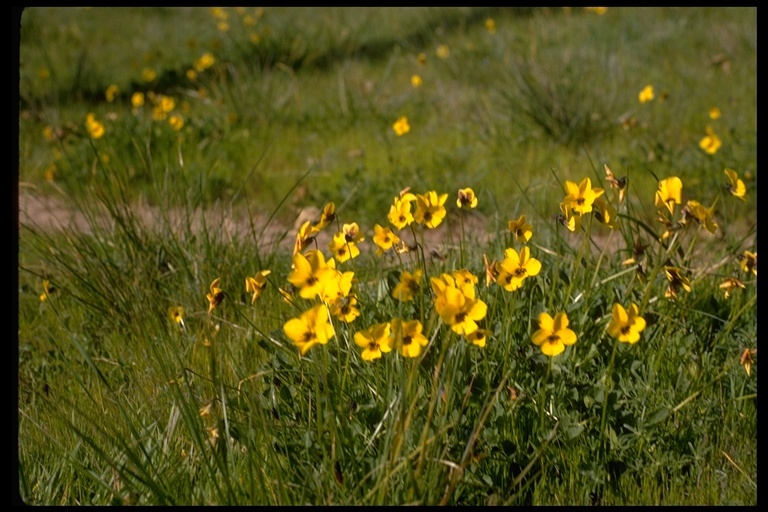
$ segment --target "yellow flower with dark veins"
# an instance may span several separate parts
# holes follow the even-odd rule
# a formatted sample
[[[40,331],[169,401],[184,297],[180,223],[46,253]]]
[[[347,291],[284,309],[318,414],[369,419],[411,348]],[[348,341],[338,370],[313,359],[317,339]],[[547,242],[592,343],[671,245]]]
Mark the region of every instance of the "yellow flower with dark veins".
[[[132,95],[131,99],[131,103],[134,108],[139,108],[143,106],[145,102],[145,97],[143,93],[141,92],[136,92]]]
[[[697,223],[711,233],[715,232],[718,226],[712,219],[714,214],[714,206],[707,208],[698,202],[690,199],[682,210],[684,223],[689,218],[693,218]]]
[[[601,196],[605,191],[601,188],[592,188],[591,181],[589,178],[585,178],[577,185],[575,182],[567,181],[565,183],[567,194],[563,201],[565,205],[570,207],[573,211],[582,215],[592,211],[592,205],[597,197]]]
[[[93,113],[88,113],[86,117],[86,128],[91,138],[95,139],[99,139],[104,135],[105,129],[104,124],[97,120]]]
[[[438,195],[436,191],[430,191],[425,194],[416,194],[416,201],[417,205],[413,218],[417,223],[422,224],[431,229],[436,228],[442,221],[445,217],[447,212],[444,206],[448,196],[447,194]]]
[[[390,207],[390,211],[388,215],[388,219],[396,229],[400,230],[409,225],[413,222],[414,218],[411,212],[411,202],[416,200],[415,195],[408,193],[401,197],[395,197],[393,205]]]
[[[182,116],[178,114],[172,114],[169,118],[169,123],[172,128],[176,131],[179,131],[184,125],[184,120]]]
[[[171,306],[168,311],[169,316],[173,321],[179,324],[184,328],[183,314],[184,312],[182,307],[175,306],[177,307]]]
[[[514,291],[521,287],[525,278],[537,275],[541,269],[541,265],[540,261],[534,258],[530,257],[530,250],[527,245],[521,249],[519,253],[513,248],[509,248],[505,250],[505,259],[496,264],[497,274],[496,282],[507,291]]]
[[[728,299],[733,291],[738,288],[745,289],[746,287],[744,283],[738,279],[734,277],[726,277],[723,281],[718,288],[724,290],[724,298]]]
[[[284,332],[289,339],[299,348],[301,355],[304,355],[309,349],[318,344],[326,344],[335,334],[333,327],[329,320],[327,306],[320,304],[302,313],[298,318],[294,318],[285,323],[283,327]]]
[[[328,245],[329,250],[335,259],[340,263],[347,261],[356,257],[360,254],[360,250],[354,242],[348,240],[343,232],[339,232],[334,236],[332,240]]]
[[[476,330],[466,334],[465,336],[468,341],[477,346],[482,348],[485,347],[487,338],[492,334],[489,330],[477,328]]]
[[[261,270],[253,277],[246,277],[245,279],[246,293],[251,293],[252,297],[251,304],[254,304],[257,299],[266,287],[267,283],[267,276],[272,272],[269,270]]]
[[[533,227],[527,223],[525,215],[521,215],[517,220],[510,220],[508,223],[508,227],[511,233],[515,235],[516,238],[519,242],[526,243],[531,239],[533,232]]]
[[[487,304],[482,300],[467,296],[462,290],[454,286],[445,286],[440,296],[436,297],[435,302],[435,308],[438,313],[445,324],[450,326],[451,330],[461,335],[466,335],[478,329],[477,322],[485,317],[487,310]]]
[[[751,252],[745,250],[741,257],[739,262],[741,269],[745,272],[750,273],[750,272],[757,276],[757,252]]]
[[[336,219],[335,208],[335,202],[327,202],[324,206],[319,222],[312,228],[316,230],[320,231]]]
[[[640,92],[638,96],[640,103],[643,103],[651,101],[654,99],[654,91],[652,85],[646,85]]]
[[[307,252],[306,256],[301,253],[296,253],[293,258],[293,271],[288,275],[287,280],[299,290],[300,297],[307,299],[311,299],[323,293],[328,279],[331,274],[336,270],[328,266],[321,251],[317,250],[311,250]]]
[[[474,192],[471,188],[465,188],[458,191],[458,196],[456,204],[460,208],[466,207],[471,208],[475,208],[478,202],[477,198]]]
[[[390,339],[391,325],[387,322],[372,325],[367,329],[355,333],[354,338],[355,343],[360,347],[364,349],[362,353],[362,359],[366,361],[372,361],[382,356],[382,353],[390,352],[392,348]]]
[[[298,230],[295,240],[293,252],[294,255],[304,250],[311,242],[315,240],[315,237],[320,230],[317,226],[312,226],[310,221],[305,221]]]
[[[56,290],[54,286],[48,281],[50,280],[45,279],[42,284],[43,292],[39,297],[40,301],[43,302],[47,300]]]
[[[606,175],[606,179],[609,183],[613,189],[617,189],[619,192],[619,203],[623,202],[626,192],[627,182],[627,178],[626,176],[619,178],[616,177],[608,166],[604,163],[604,167]]]
[[[395,287],[392,292],[392,297],[401,301],[406,302],[414,299],[415,295],[421,291],[420,282],[422,275],[422,270],[419,269],[411,273],[407,271],[403,271],[400,276],[400,282]]]
[[[392,248],[393,245],[400,243],[400,239],[397,235],[393,233],[391,229],[387,227],[383,227],[375,223],[374,228],[375,233],[373,237],[373,240],[377,247],[377,251],[376,252],[377,256],[381,256],[386,251]]]
[[[666,207],[672,215],[674,212],[675,204],[682,204],[682,192],[683,184],[679,177],[671,177],[663,180],[659,181],[659,187],[655,195],[655,204],[657,208],[662,205]]]
[[[593,214],[598,221],[612,229],[618,228],[617,211],[604,197],[597,198],[593,204]]]
[[[716,153],[722,145],[722,141],[720,139],[715,133],[711,127],[707,126],[706,131],[707,135],[701,139],[699,145],[702,150],[711,155]]]
[[[402,356],[412,358],[418,357],[421,354],[422,348],[428,344],[428,340],[422,333],[423,327],[419,320],[406,321],[396,318],[391,321],[391,331],[393,338],[392,342],[393,346]]]
[[[731,194],[745,202],[746,200],[746,187],[743,181],[738,178],[737,172],[731,169],[726,168],[724,171],[729,180],[730,184],[728,185],[728,189]]]
[[[681,274],[681,269],[676,267],[666,266],[664,268],[666,276],[669,282],[668,287],[665,293],[665,298],[672,300],[676,300],[678,297],[678,290],[681,288],[687,292],[691,292],[691,287],[689,279]]]
[[[194,65],[196,72],[202,72],[211,67],[215,62],[214,56],[210,53],[206,52],[199,58],[195,60]]]
[[[221,277],[214,279],[210,285],[210,292],[206,295],[209,305],[208,314],[211,314],[214,309],[221,303],[225,295],[223,291],[219,286],[220,281]]]
[[[575,214],[571,206],[561,201],[560,206],[561,213],[558,216],[559,222],[571,232],[575,232],[579,230],[581,226],[581,216]]]
[[[565,345],[572,345],[578,340],[575,332],[568,328],[569,322],[568,318],[565,312],[558,312],[553,319],[548,313],[543,312],[539,316],[539,330],[535,331],[532,336],[532,340],[535,345],[540,346],[543,354],[552,357],[562,353],[565,349]]]
[[[612,319],[608,326],[608,331],[609,335],[621,342],[626,342],[632,344],[636,343],[640,338],[640,333],[646,326],[646,322],[644,318],[639,315],[638,305],[632,303],[626,311],[620,303],[614,303],[612,310]]]
[[[751,367],[757,352],[756,348],[752,349],[746,348],[742,353],[740,357],[740,363],[744,368],[748,376],[752,375],[751,374]]]
[[[397,136],[402,136],[410,131],[410,126],[407,117],[401,115],[393,125],[393,130]]]

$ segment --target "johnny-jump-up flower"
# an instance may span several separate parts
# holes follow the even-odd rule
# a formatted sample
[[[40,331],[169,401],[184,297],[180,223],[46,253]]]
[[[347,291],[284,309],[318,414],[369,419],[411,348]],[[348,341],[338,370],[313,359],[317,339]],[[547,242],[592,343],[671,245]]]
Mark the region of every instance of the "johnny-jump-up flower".
[[[326,305],[320,304],[304,312],[297,318],[292,319],[285,323],[283,327],[284,332],[289,339],[299,348],[301,355],[304,355],[309,349],[318,344],[327,344],[328,340],[335,336],[334,329],[328,318],[328,311]]]
[[[456,204],[460,208],[468,207],[469,208],[475,208],[478,202],[477,198],[474,192],[471,188],[465,188],[458,191],[458,196]]]
[[[393,125],[393,130],[397,136],[402,136],[410,131],[410,126],[407,117],[403,116],[399,118]]]
[[[682,192],[683,184],[679,177],[674,176],[659,181],[659,187],[655,195],[655,204],[657,208],[663,205],[669,210],[670,214],[674,213],[675,204],[682,204]]]
[[[376,255],[381,256],[386,251],[392,248],[393,245],[400,243],[400,239],[397,235],[393,233],[391,229],[387,227],[383,227],[375,223],[374,228],[375,233],[373,237],[373,240],[377,247]]]
[[[221,303],[225,295],[223,291],[219,286],[220,281],[221,277],[214,279],[210,285],[210,292],[206,295],[209,305],[208,314],[211,314],[214,309]]]
[[[746,187],[743,181],[738,178],[737,172],[731,169],[726,168],[724,171],[729,180],[728,191],[734,196],[742,200],[742,201],[746,201]]]
[[[542,353],[550,357],[555,356],[561,353],[565,350],[565,346],[574,344],[577,340],[575,332],[568,328],[569,321],[565,312],[558,312],[553,319],[548,313],[543,312],[539,316],[539,330],[535,331],[532,336],[532,340],[534,344],[541,347]]]
[[[418,357],[421,354],[422,348],[428,344],[428,339],[423,335],[422,331],[423,327],[419,320],[406,321],[396,318],[391,321],[392,345],[402,356],[412,358]]]
[[[722,142],[711,127],[707,125],[706,130],[707,135],[700,140],[699,147],[707,153],[711,155],[716,153],[722,145]]]
[[[390,209],[388,216],[388,219],[396,229],[400,230],[409,225],[415,220],[411,211],[411,202],[416,200],[416,195],[409,193],[407,193],[402,196],[394,198],[394,202]]]
[[[360,347],[364,349],[362,353],[362,359],[366,361],[372,361],[382,356],[382,353],[390,352],[392,348],[390,339],[391,325],[387,322],[372,325],[367,329],[355,333],[354,338],[355,343]]]
[[[638,306],[633,303],[626,310],[620,303],[614,303],[612,310],[612,318],[608,326],[608,331],[609,335],[621,342],[626,342],[632,344],[636,343],[640,338],[640,333],[646,326],[646,321],[639,314]]]
[[[643,103],[651,101],[654,99],[654,91],[652,85],[646,85],[640,92],[638,95],[638,99],[640,103]]]
[[[505,259],[496,264],[497,274],[496,282],[507,291],[514,291],[521,287],[525,278],[531,276],[537,275],[541,269],[541,264],[537,259],[530,257],[530,250],[528,246],[524,246],[519,253],[513,248],[509,248],[505,250]]]
[[[88,113],[86,117],[86,128],[91,138],[95,139],[99,139],[104,135],[105,129],[104,124],[97,120],[93,113]]]
[[[744,272],[748,273],[752,273],[757,277],[757,252],[752,252],[745,250],[741,256],[739,262],[741,268]]]
[[[589,178],[585,178],[577,185],[575,182],[567,181],[565,183],[567,194],[563,201],[565,205],[570,207],[573,211],[582,215],[592,211],[592,205],[597,197],[601,196],[605,191],[601,188],[592,188],[591,181]]]
[[[403,271],[400,276],[400,282],[395,287],[392,292],[392,297],[401,301],[406,302],[414,299],[415,295],[420,292],[420,282],[422,275],[422,269],[418,269],[411,274],[409,271]]]
[[[417,223],[422,224],[431,229],[436,228],[442,221],[445,217],[447,212],[444,206],[448,196],[447,194],[438,195],[436,191],[430,191],[425,194],[416,194],[417,207],[413,217]]]
[[[515,235],[516,238],[519,242],[526,243],[531,239],[533,232],[533,227],[527,223],[525,215],[521,215],[517,220],[510,220],[508,223],[508,227],[511,233]]]
[[[251,293],[252,297],[251,304],[254,304],[257,299],[266,287],[267,283],[267,276],[272,272],[269,270],[261,270],[253,277],[246,277],[245,280],[246,293]]]

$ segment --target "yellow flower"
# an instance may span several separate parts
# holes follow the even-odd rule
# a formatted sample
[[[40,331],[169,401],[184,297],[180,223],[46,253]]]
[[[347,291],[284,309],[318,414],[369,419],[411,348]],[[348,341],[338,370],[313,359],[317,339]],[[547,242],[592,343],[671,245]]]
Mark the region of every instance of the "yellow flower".
[[[343,232],[339,232],[334,236],[332,240],[328,245],[329,250],[335,259],[336,258],[340,264],[341,263],[354,258],[360,254],[360,250],[353,241],[349,241]]]
[[[478,200],[474,192],[471,188],[466,188],[458,190],[458,196],[456,204],[460,208],[465,207],[474,208],[477,206]]]
[[[415,88],[419,88],[422,84],[422,78],[417,74],[415,74],[411,76],[411,85]]]
[[[417,59],[418,64],[422,66],[426,63],[426,54],[423,52],[422,52],[418,54]]]
[[[266,287],[267,283],[267,277],[271,272],[271,270],[261,270],[253,277],[246,277],[245,280],[246,293],[251,293],[252,297],[251,304],[254,304],[257,299]]]
[[[381,256],[386,251],[390,249],[395,244],[399,244],[400,240],[398,236],[392,232],[391,228],[385,227],[387,228],[382,227],[378,224],[375,224],[374,229],[375,233],[373,237],[373,240],[377,247],[376,255]]]
[[[517,240],[523,243],[527,243],[531,239],[533,232],[533,227],[529,224],[527,224],[525,215],[521,215],[517,220],[509,220],[508,225],[510,232],[514,234]]]
[[[221,288],[219,288],[220,278],[215,278],[210,285],[210,293],[208,293],[206,297],[209,302],[209,307],[208,312],[209,316],[215,308],[221,303],[224,298],[225,294]]]
[[[372,325],[366,330],[356,332],[354,336],[354,340],[357,345],[364,349],[362,353],[362,359],[366,361],[372,361],[382,356],[382,353],[390,352],[392,348],[390,344],[391,325],[387,322]]]
[[[93,139],[97,139],[101,138],[104,134],[105,130],[104,124],[99,121],[95,118],[94,114],[88,113],[86,117],[86,128],[89,134]]]
[[[324,206],[320,219],[314,227],[317,231],[321,230],[331,223],[336,219],[335,208],[335,202],[327,202]]]
[[[175,107],[175,100],[171,97],[163,95],[159,95],[159,105],[162,111],[167,114],[171,112]]]
[[[169,117],[169,123],[172,128],[176,131],[179,131],[184,125],[184,121],[182,116],[178,114],[174,114]]]
[[[485,26],[489,33],[494,34],[496,31],[496,26],[495,21],[491,18],[487,18],[485,21]]]
[[[558,218],[561,224],[566,227],[570,231],[575,232],[579,230],[581,226],[581,216],[575,215],[573,210],[571,206],[565,203],[560,203],[561,214],[558,215]]]
[[[698,146],[707,153],[711,155],[716,153],[719,149],[721,147],[722,143],[718,136],[714,132],[711,127],[707,126],[706,130],[707,134],[704,138],[702,138]]]
[[[417,206],[413,218],[417,223],[422,224],[431,229],[436,228],[442,221],[445,217],[447,213],[444,204],[447,199],[447,194],[438,195],[436,191],[430,191],[425,194],[417,194],[416,198]]]
[[[189,80],[193,82],[197,80],[198,74],[196,70],[194,69],[188,69],[186,72],[186,76]]]
[[[173,321],[179,324],[184,328],[183,314],[184,312],[182,307],[175,306],[177,307],[171,306],[168,311],[169,316]]]
[[[646,326],[646,322],[643,317],[639,316],[638,306],[633,302],[626,311],[620,303],[614,303],[612,311],[612,319],[608,326],[608,332],[610,336],[617,339],[621,342],[626,342],[632,344],[636,343],[640,337],[640,333]]]
[[[740,258],[739,263],[742,270],[747,273],[752,273],[757,277],[757,252],[751,252],[745,250]]]
[[[422,333],[423,327],[419,320],[406,321],[396,318],[391,321],[391,330],[393,337],[392,343],[393,347],[397,349],[402,356],[412,358],[418,357],[421,354],[422,348],[428,344],[428,340]]]
[[[132,95],[131,100],[132,106],[135,108],[139,108],[144,105],[145,99],[144,94],[141,92],[136,92]]]
[[[652,85],[646,85],[640,92],[638,96],[639,102],[643,103],[651,101],[654,99],[654,93]]]
[[[671,177],[663,180],[659,181],[659,188],[656,192],[655,197],[655,204],[657,207],[664,205],[669,210],[670,214],[674,213],[675,204],[681,204],[682,201],[681,196],[683,185],[679,177]]]
[[[397,136],[402,136],[410,131],[410,126],[407,117],[401,115],[393,125],[393,129]]]
[[[436,51],[436,55],[441,59],[446,59],[450,56],[450,51],[448,46],[444,44],[441,44],[437,46]]]
[[[486,341],[488,337],[492,334],[490,330],[482,329],[478,328],[478,329],[465,335],[466,339],[473,344],[478,346],[482,348],[486,345]]]
[[[607,201],[602,197],[598,197],[593,204],[593,212],[596,219],[601,223],[606,225],[612,229],[618,228],[617,212],[615,208]]]
[[[666,276],[669,282],[668,288],[665,293],[665,298],[673,300],[677,299],[679,289],[681,288],[687,292],[691,292],[691,288],[689,279],[681,275],[681,269],[676,267],[666,266],[664,268]]]
[[[210,53],[206,52],[199,58],[195,60],[194,65],[196,72],[202,72],[209,68],[214,64],[215,60],[214,56]]]
[[[724,298],[727,299],[729,298],[734,289],[739,288],[745,289],[746,288],[744,283],[738,279],[734,277],[727,277],[723,281],[719,286],[720,289],[724,290]]]
[[[584,9],[595,13],[599,15],[604,15],[607,11],[608,7],[584,7]]]
[[[405,271],[401,273],[399,282],[392,291],[392,297],[401,301],[406,302],[414,299],[415,295],[420,292],[420,282],[422,275],[422,270],[419,269],[412,273]]]
[[[728,189],[732,195],[746,202],[746,188],[744,182],[738,178],[738,174],[734,170],[726,168],[724,171],[728,178],[730,183],[728,186]]]
[[[512,248],[505,249],[505,259],[496,264],[497,274],[496,282],[507,291],[514,291],[521,287],[525,278],[529,276],[535,276],[541,271],[541,263],[537,260],[530,257],[530,250],[528,246],[525,246],[521,249],[519,254]]]
[[[415,195],[408,193],[403,196],[394,198],[394,204],[390,207],[390,211],[388,215],[388,219],[399,231],[413,222],[414,218],[411,212],[411,202],[417,199]]]
[[[355,307],[357,303],[356,297],[353,294],[348,296],[342,297],[331,304],[331,313],[338,318],[346,323],[350,323],[360,316],[360,311]]]
[[[294,255],[305,249],[315,239],[315,235],[321,230],[316,226],[312,226],[310,221],[305,221],[297,232],[293,252]]]
[[[595,199],[604,193],[603,188],[592,188],[590,178],[584,178],[578,185],[574,182],[568,181],[565,182],[567,194],[563,201],[564,204],[581,215],[592,211],[592,205]]]
[[[119,91],[119,90],[116,84],[112,84],[106,89],[105,96],[106,100],[110,103],[113,102],[117,95]]]
[[[740,363],[744,368],[748,376],[752,375],[751,374],[751,368],[753,361],[753,356],[756,356],[757,350],[756,348],[754,349],[745,349],[740,357]]]
[[[568,328],[569,321],[565,312],[560,312],[555,315],[554,319],[547,313],[544,312],[539,315],[539,330],[535,331],[532,336],[532,340],[534,344],[541,347],[542,353],[550,357],[555,356],[561,353],[565,350],[565,346],[574,344],[577,340],[575,332]]]
[[[682,211],[684,222],[687,221],[687,218],[691,217],[701,226],[705,227],[710,233],[714,233],[718,226],[712,219],[714,212],[714,206],[707,208],[702,205],[698,202],[690,199]]]
[[[616,178],[608,166],[604,163],[604,167],[606,174],[606,180],[608,181],[612,188],[619,190],[619,203],[623,202],[625,196],[627,183],[627,177]]]
[[[42,284],[43,292],[39,297],[41,302],[46,301],[56,290],[54,286],[48,281],[50,280],[45,279]]]
[[[146,82],[150,82],[154,81],[157,75],[155,71],[151,68],[144,68],[142,71],[142,77]]]
[[[283,330],[287,337],[299,348],[301,355],[304,355],[309,349],[318,344],[325,344],[336,335],[328,317],[328,310],[325,305],[320,304],[304,312],[297,318],[293,318],[284,324]]]
[[[482,300],[467,296],[462,290],[454,286],[446,286],[442,289],[442,293],[435,298],[435,308],[438,313],[445,324],[451,327],[451,330],[461,335],[466,335],[478,329],[477,322],[485,317],[487,310],[487,304]]]
[[[709,111],[709,117],[714,120],[719,119],[721,116],[721,112],[719,108],[717,107],[711,107]]]
[[[301,253],[296,253],[293,257],[293,271],[288,275],[287,280],[298,289],[300,297],[307,299],[311,299],[323,293],[328,277],[336,271],[327,265],[323,254],[318,250],[309,250],[306,256]]]

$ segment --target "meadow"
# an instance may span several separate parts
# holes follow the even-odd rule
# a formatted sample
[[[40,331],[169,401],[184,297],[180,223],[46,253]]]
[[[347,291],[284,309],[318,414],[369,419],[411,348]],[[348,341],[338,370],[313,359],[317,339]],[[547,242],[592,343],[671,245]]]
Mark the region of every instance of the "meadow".
[[[756,8],[33,8],[20,17],[19,60],[17,498],[36,505],[755,505],[757,501],[757,177]]]

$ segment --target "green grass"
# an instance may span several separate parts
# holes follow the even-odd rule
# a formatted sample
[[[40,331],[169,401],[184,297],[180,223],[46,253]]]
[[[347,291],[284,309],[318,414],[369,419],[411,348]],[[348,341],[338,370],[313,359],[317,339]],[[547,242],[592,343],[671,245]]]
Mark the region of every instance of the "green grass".
[[[22,15],[20,53],[19,186],[22,202],[53,200],[55,220],[78,213],[81,225],[56,225],[20,215],[18,296],[18,476],[20,497],[29,504],[223,505],[228,504],[521,504],[757,504],[757,365],[739,365],[743,351],[756,348],[756,276],[738,264],[745,251],[756,251],[756,10],[752,8],[610,9],[604,14],[574,9],[403,8],[225,9],[218,19],[209,8],[30,8]],[[354,275],[352,289],[361,315],[349,324],[331,316],[335,336],[301,355],[283,325],[320,302],[318,298],[284,300],[299,221],[316,221],[328,201],[335,203],[337,218],[309,245],[330,257],[327,244],[344,223],[358,222],[364,237],[360,256],[335,266]],[[415,250],[376,256],[373,224],[385,226],[392,199],[407,186],[414,193],[447,193],[446,218],[434,231],[416,223],[396,233]],[[477,323],[490,334],[484,348],[470,343],[446,323],[432,278],[466,268],[479,279],[472,293],[488,307]],[[363,360],[354,335],[395,318],[418,319],[429,342],[416,359],[391,352],[372,362]],[[615,230],[586,213],[575,233],[558,223],[567,182],[588,178],[619,211]],[[714,234],[692,219],[665,238],[654,201],[659,179],[678,175],[685,186],[671,221],[678,224],[690,199],[712,208]],[[514,292],[485,281],[484,258],[499,261],[526,245],[543,267]],[[565,312],[578,341],[551,358],[531,342],[541,313]],[[647,324],[637,344],[618,343],[606,331],[614,304],[636,303]],[[150,93],[172,97],[185,125],[179,131],[152,116]],[[391,297],[403,271],[425,273],[413,302]],[[677,266],[692,288],[668,299],[664,266]],[[728,193],[724,168],[735,169],[747,185],[745,203]],[[269,269],[267,287],[252,305],[244,278]],[[522,214],[533,227],[533,238],[524,245],[506,227]],[[480,200],[472,212],[456,207],[456,190],[471,186]],[[605,165],[629,181],[623,204],[605,178]],[[711,156],[698,147],[709,125],[723,142]],[[191,81],[186,72],[205,51],[216,61]],[[104,137],[90,138],[84,124],[88,112],[105,125]],[[209,312],[210,284],[219,276],[224,300]],[[719,285],[730,276],[744,283],[727,299]],[[406,115],[412,130],[398,138],[391,125]],[[640,104],[637,93],[652,83],[655,100]],[[146,93],[146,105],[131,111],[132,93]],[[170,307],[183,307],[184,326],[169,318]],[[120,89],[113,103],[103,96],[111,83]],[[145,66],[157,72],[151,83],[141,77]],[[44,279],[55,288],[41,300]],[[450,49],[446,59],[437,56],[439,44]],[[227,32],[216,26],[226,16]]]

